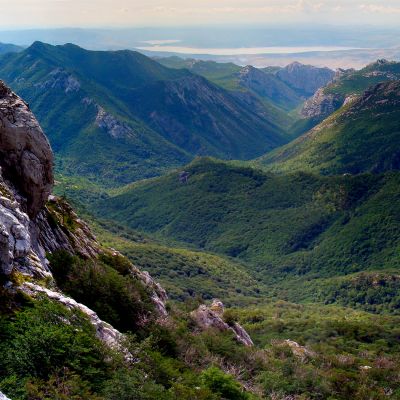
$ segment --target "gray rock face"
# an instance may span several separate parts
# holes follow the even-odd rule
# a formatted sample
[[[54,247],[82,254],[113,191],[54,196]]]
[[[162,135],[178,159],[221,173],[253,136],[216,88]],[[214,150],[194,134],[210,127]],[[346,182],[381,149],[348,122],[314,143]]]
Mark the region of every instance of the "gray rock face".
[[[326,94],[323,87],[317,91],[313,97],[306,101],[301,112],[302,117],[307,118],[312,118],[321,121],[326,118],[341,107],[346,99],[342,95],[334,94]]]
[[[222,302],[218,299],[214,299],[211,306],[209,307],[203,304],[199,306],[199,308],[191,313],[191,316],[200,329],[204,330],[212,328],[218,330],[222,332],[226,331],[230,331],[234,333],[236,340],[240,343],[246,346],[253,346],[254,344],[252,340],[244,328],[239,324],[235,321],[232,325],[228,325],[223,319],[224,311],[224,306]]]
[[[246,66],[240,70],[238,78],[240,83],[244,86],[255,91],[257,93],[263,96],[271,98],[275,98],[282,95],[282,88],[274,75],[266,73],[252,66]]]
[[[151,275],[146,271],[140,271],[137,267],[132,267],[133,274],[139,278],[151,292],[151,299],[156,308],[159,318],[163,319],[168,317],[168,313],[166,307],[166,303],[168,299],[168,296],[166,292],[159,283],[155,282]]]
[[[51,275],[44,260],[40,258],[33,248],[30,230],[31,226],[31,222],[29,216],[21,210],[20,205],[13,193],[5,183],[0,174],[0,192],[3,194],[0,197],[0,273],[7,275],[11,274],[14,268],[22,273],[39,278],[44,278]]]
[[[383,106],[395,109],[400,106],[400,80],[383,82],[368,89],[360,96],[354,96],[351,102],[351,106],[344,115],[349,118],[363,111],[368,111],[369,113],[377,115],[382,112],[381,107]]]
[[[44,90],[51,89],[58,89],[63,91],[67,94],[71,92],[78,92],[81,87],[80,82],[73,76],[66,71],[60,68],[57,68],[48,75],[46,80],[35,85],[37,87]]]
[[[119,120],[109,113],[105,111],[102,107],[97,105],[98,112],[96,118],[96,125],[100,128],[106,131],[109,135],[115,139],[118,139],[135,136],[134,131],[125,123]]]
[[[20,288],[22,291],[30,296],[35,297],[40,294],[45,295],[50,299],[54,300],[63,305],[67,308],[72,310],[74,309],[80,311],[87,316],[92,324],[95,328],[97,337],[110,347],[121,351],[121,343],[123,335],[109,324],[101,320],[96,313],[84,305],[75,301],[71,298],[66,296],[59,292],[51,290],[29,282],[25,282]]]
[[[1,392],[0,393],[0,400],[11,400]]]
[[[49,142],[26,103],[15,94],[0,81],[0,163],[3,169],[4,176],[10,179],[27,199],[26,207],[29,215],[34,218],[46,202],[53,185],[53,156]]]
[[[301,92],[306,96],[311,96],[320,88],[327,85],[335,76],[335,72],[328,68],[320,68],[310,65],[306,65],[296,62],[295,62],[281,69],[276,73],[277,77],[294,89]]]
[[[256,93],[260,96],[271,100],[275,103],[289,109],[297,106],[303,99],[294,91],[273,74],[265,72],[252,66],[246,66],[240,70],[238,77],[238,81],[240,85],[249,89]]]
[[[31,234],[36,240],[38,253],[44,258],[46,253],[52,253],[59,250],[65,250],[72,254],[76,254],[86,259],[95,258],[99,255],[100,249],[95,237],[86,223],[80,219],[72,209],[68,203],[54,196],[50,196],[48,204],[39,214],[31,225]],[[67,229],[64,225],[64,220],[67,215],[70,220],[74,228]]]

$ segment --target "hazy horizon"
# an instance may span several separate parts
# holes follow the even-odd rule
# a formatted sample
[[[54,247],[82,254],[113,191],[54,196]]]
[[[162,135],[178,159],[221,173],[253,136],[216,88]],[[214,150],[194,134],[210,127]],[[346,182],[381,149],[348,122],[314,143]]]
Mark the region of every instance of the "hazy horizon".
[[[114,0],[111,5],[109,1],[103,0],[22,0],[13,3],[0,0],[0,24],[5,29],[66,27],[134,27],[157,26],[200,26],[216,24],[250,24],[315,23],[339,25],[351,24],[361,25],[370,24],[384,27],[397,25],[400,14],[400,0],[354,0],[350,1],[338,0],[222,0],[216,2],[211,0],[193,1],[189,3],[183,0],[147,0],[145,4],[137,0]]]
[[[0,0],[0,42],[27,46],[37,40],[55,45],[59,44],[72,43],[91,50],[110,50],[129,49],[141,51],[150,56],[177,55],[184,57],[205,58],[217,61],[231,61],[241,65],[250,64],[258,66],[279,65],[297,61],[335,68],[342,67],[359,67],[378,58],[387,58],[395,60],[400,58],[400,45],[399,34],[400,0],[379,1],[359,0],[348,1],[318,0],[221,0],[217,2],[208,0],[187,2],[180,0],[149,0],[144,4],[138,1],[116,0],[111,3],[105,0],[21,0],[16,3],[10,3]]]

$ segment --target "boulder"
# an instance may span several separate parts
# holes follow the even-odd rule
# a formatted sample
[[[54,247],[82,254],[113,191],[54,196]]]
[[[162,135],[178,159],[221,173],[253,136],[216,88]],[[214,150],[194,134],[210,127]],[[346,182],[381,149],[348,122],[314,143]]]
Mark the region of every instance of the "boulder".
[[[222,302],[218,299],[214,299],[210,307],[203,304],[199,306],[199,308],[191,313],[191,316],[195,322],[198,327],[203,330],[212,329],[218,330],[222,332],[226,331],[230,331],[234,333],[235,339],[240,343],[246,346],[253,346],[253,342],[249,335],[246,331],[241,325],[236,322],[230,325],[226,323],[223,319],[224,311],[224,306]]]

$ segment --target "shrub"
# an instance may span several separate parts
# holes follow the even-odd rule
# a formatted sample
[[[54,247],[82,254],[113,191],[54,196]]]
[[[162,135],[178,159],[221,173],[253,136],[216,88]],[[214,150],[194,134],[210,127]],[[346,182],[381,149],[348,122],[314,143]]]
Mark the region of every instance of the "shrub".
[[[172,399],[165,390],[163,386],[157,384],[153,381],[149,379],[139,370],[118,370],[111,379],[107,382],[103,393],[105,398],[108,400],[165,400]]]
[[[239,383],[230,375],[226,374],[217,367],[211,367],[206,370],[202,372],[201,376],[202,380],[204,386],[208,388],[214,393],[219,395],[226,399],[233,400],[248,400],[249,396],[243,392],[241,387]]]
[[[52,271],[58,285],[63,291],[75,299],[96,311],[100,318],[108,322],[118,329],[124,332],[130,331],[137,332],[142,328],[142,322],[144,318],[148,319],[153,310],[153,306],[149,295],[140,281],[131,275],[121,275],[117,270],[110,266],[99,260],[83,260],[64,251],[59,251],[49,256]],[[122,265],[119,261],[114,267]]]
[[[95,336],[94,328],[80,313],[70,311],[61,306],[46,299],[35,301],[34,306],[15,313],[12,319],[3,317],[0,326],[0,335],[1,339],[0,348],[0,375],[9,379],[1,382],[0,387],[6,386],[9,392],[17,390],[24,378],[30,378],[32,382],[36,382],[36,391],[41,391],[40,386],[46,386],[37,382],[47,382],[56,371],[68,370],[72,374],[68,379],[72,382],[74,374],[79,374],[82,382],[90,382],[95,386],[103,379],[107,372],[108,366],[105,360],[105,349]],[[11,378],[14,376],[18,378],[13,385]],[[55,384],[53,375],[53,389]]]

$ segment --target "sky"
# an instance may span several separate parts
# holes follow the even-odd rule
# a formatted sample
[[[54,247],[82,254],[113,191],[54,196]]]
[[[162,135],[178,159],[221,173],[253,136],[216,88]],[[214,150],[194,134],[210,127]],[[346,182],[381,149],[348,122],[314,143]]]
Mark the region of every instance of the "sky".
[[[198,26],[222,24],[233,25],[275,24],[322,23],[335,25],[356,24],[372,24],[380,26],[399,25],[400,17],[400,0],[235,0],[0,0],[0,25],[2,30],[7,29],[63,27],[111,27]]]

